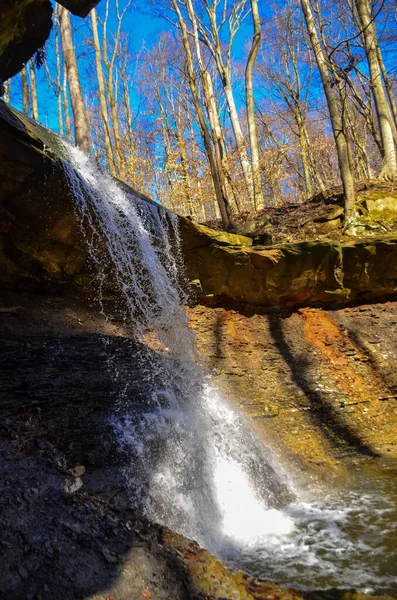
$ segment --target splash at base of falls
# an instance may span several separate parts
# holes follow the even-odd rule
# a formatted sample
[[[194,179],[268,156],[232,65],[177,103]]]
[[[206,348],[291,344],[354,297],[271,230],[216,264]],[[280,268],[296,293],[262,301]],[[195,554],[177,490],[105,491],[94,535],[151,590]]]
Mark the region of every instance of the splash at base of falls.
[[[287,483],[288,476],[269,449],[262,445],[248,429],[244,420],[223,400],[215,389],[208,384],[195,396],[193,406],[173,410],[165,409],[146,414],[134,422],[126,415],[113,421],[119,444],[131,457],[136,468],[142,473],[153,444],[155,449],[151,456],[146,488],[141,483],[146,479],[141,477],[134,495],[146,497],[145,512],[153,520],[158,521],[194,540],[214,553],[219,553],[249,539],[254,535],[290,531],[293,527],[292,521],[274,508],[288,502],[293,496]],[[161,454],[155,453],[160,448]]]
[[[297,500],[278,511],[294,525],[288,533],[279,530],[272,533],[255,535],[239,544],[233,553],[223,553],[222,558],[235,568],[243,569],[255,577],[262,577],[289,586],[306,590],[321,589],[354,589],[364,593],[397,595],[397,551],[396,547],[397,531],[397,500],[395,488],[391,495],[381,488],[373,491],[360,489],[330,494],[322,498],[309,498],[305,500]]]

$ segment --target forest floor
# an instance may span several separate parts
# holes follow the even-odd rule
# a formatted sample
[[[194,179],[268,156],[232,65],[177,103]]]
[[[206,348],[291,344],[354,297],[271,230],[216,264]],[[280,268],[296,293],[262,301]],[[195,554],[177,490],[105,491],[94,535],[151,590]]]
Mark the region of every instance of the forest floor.
[[[252,236],[259,243],[275,244],[279,243],[311,241],[324,239],[333,240],[348,240],[352,237],[343,233],[343,192],[341,187],[335,187],[317,195],[302,203],[268,207],[255,213],[244,211],[234,216],[234,232]],[[356,235],[363,237],[389,235],[397,232],[397,187],[395,183],[367,181],[356,183],[357,219]],[[205,223],[215,229],[222,229],[224,224],[219,220],[213,220]],[[381,207],[378,202],[383,203]]]

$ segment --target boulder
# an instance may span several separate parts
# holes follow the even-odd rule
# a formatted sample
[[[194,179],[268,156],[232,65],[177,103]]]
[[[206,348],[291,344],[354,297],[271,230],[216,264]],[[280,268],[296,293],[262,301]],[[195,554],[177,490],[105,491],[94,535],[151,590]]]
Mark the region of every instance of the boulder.
[[[389,190],[377,190],[371,192],[365,197],[364,204],[369,216],[373,219],[381,219],[390,222],[397,221],[397,192],[394,193]]]

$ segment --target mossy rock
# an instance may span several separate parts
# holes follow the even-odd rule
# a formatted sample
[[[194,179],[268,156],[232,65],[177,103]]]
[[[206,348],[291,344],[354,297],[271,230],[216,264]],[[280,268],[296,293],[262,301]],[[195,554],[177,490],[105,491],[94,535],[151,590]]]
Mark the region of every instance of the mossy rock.
[[[397,220],[397,192],[393,193],[387,190],[376,190],[378,191],[373,191],[365,197],[364,205],[370,218],[375,219],[381,219],[388,222],[393,222]]]

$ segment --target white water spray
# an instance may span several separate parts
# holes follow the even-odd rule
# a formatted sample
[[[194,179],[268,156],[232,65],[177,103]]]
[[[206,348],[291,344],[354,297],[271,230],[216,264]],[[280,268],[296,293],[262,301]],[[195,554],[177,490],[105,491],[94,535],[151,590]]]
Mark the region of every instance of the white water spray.
[[[292,529],[292,521],[275,510],[289,494],[276,457],[255,438],[246,425],[244,419],[233,410],[207,382],[196,364],[194,339],[188,327],[180,281],[180,266],[171,247],[179,244],[176,220],[161,207],[142,202],[118,186],[112,178],[105,174],[77,148],[65,145],[69,160],[64,166],[72,192],[77,202],[98,279],[100,297],[110,284],[120,299],[119,311],[142,341],[149,332],[159,341],[160,355],[153,358],[151,349],[142,346],[141,362],[149,362],[151,374],[146,367],[146,377],[152,378],[146,411],[137,415],[126,394],[115,411],[113,423],[119,443],[131,457],[131,466],[126,471],[136,498],[144,499],[144,508],[149,516],[195,539],[215,551],[226,544],[269,531]],[[101,242],[105,238],[108,250],[108,262],[104,262]]]

